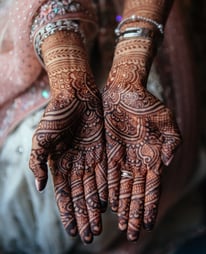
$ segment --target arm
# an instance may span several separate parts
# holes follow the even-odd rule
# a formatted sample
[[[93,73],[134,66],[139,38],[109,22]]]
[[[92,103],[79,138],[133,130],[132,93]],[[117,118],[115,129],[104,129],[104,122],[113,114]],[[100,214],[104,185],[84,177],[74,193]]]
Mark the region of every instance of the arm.
[[[78,233],[84,243],[90,243],[93,239],[93,235],[98,235],[101,231],[101,212],[105,211],[107,199],[106,168],[106,160],[104,139],[103,132],[103,123],[101,98],[88,63],[88,59],[86,50],[80,30],[88,37],[88,34],[85,29],[85,22],[83,26],[81,23],[71,21],[78,26],[68,23],[67,29],[52,32],[41,44],[41,57],[49,78],[51,93],[51,98],[33,136],[30,163],[30,167],[34,174],[36,182],[37,189],[41,191],[45,188],[47,180],[48,164],[52,174],[57,203],[63,225],[68,233],[73,236]]]

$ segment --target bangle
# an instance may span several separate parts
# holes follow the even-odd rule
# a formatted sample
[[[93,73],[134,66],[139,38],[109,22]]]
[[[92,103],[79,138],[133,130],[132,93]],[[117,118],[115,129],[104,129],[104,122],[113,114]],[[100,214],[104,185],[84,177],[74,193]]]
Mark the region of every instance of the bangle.
[[[164,25],[160,24],[154,20],[152,20],[152,19],[141,16],[136,15],[132,15],[132,16],[122,20],[118,25],[116,29],[115,28],[115,33],[118,37],[119,36],[121,32],[120,31],[121,27],[125,24],[129,22],[143,21],[148,23],[152,24],[157,27],[157,29],[161,32],[159,33],[164,34],[164,31],[163,26]]]
[[[84,41],[84,35],[82,31],[80,30],[79,25],[77,22],[71,20],[63,19],[64,20],[59,20],[55,22],[49,23],[38,30],[33,37],[33,44],[36,55],[39,61],[42,65],[44,68],[44,62],[42,56],[41,47],[44,40],[49,36],[53,34],[57,31],[63,31],[61,30],[72,31],[80,34]]]
[[[82,21],[81,27],[82,26],[84,26],[84,22],[85,23],[90,25],[88,33],[93,35],[97,32],[97,19],[96,10],[94,6],[92,5],[87,8],[82,4],[77,1],[67,0],[62,1],[60,0],[47,0],[40,8],[37,12],[33,19],[33,23],[31,29],[30,37],[32,42],[33,37],[35,33],[40,27],[44,26],[49,23],[52,22],[56,21],[60,19],[66,19],[71,20]]]
[[[154,39],[155,35],[155,32],[152,30],[147,28],[135,27],[129,27],[131,28],[126,28],[124,31],[119,33],[117,40],[117,42],[127,39],[139,37],[142,37],[148,39],[152,39],[150,40]]]
[[[96,36],[98,27],[97,22],[96,5],[90,4],[86,5],[87,1],[83,1],[82,5],[79,1],[69,0],[63,0],[65,1],[57,0],[47,0],[38,10],[34,16],[33,19],[30,36],[31,41],[33,44],[36,55],[39,61],[44,68],[44,64],[42,56],[41,47],[44,40],[49,36],[57,31],[63,30],[77,32],[80,34],[84,41],[84,43],[92,40]]]

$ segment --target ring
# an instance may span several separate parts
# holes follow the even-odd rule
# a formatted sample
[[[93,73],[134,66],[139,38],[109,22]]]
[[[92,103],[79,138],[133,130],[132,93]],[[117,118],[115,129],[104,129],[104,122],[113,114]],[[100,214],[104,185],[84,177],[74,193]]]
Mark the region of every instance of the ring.
[[[127,171],[123,170],[122,171],[121,176],[126,178],[133,179],[133,175],[132,172]]]

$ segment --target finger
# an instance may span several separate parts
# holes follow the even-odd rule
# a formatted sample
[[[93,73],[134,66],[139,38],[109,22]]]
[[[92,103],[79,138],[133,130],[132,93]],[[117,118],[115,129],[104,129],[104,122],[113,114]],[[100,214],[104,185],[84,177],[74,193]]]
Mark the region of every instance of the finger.
[[[159,129],[161,133],[161,138],[163,142],[162,147],[162,153],[161,157],[164,164],[167,166],[169,165],[171,161],[178,146],[180,145],[181,141],[181,137],[180,132],[175,119],[171,111],[167,108],[165,108],[158,116]]]
[[[71,187],[72,197],[75,215],[76,220],[78,229],[82,242],[87,243],[91,243],[93,239],[93,236],[91,231],[90,228],[89,218],[84,194],[83,179],[83,169],[79,169],[74,163],[74,165],[71,172]]]
[[[98,163],[97,164],[95,168],[96,184],[97,186],[98,194],[101,206],[101,212],[105,212],[107,207],[108,194],[107,179],[107,166],[106,157],[105,153],[102,159],[101,157],[101,161]]]
[[[94,171],[95,177],[95,185],[98,191],[98,194],[101,206],[101,212],[105,212],[107,207],[108,194],[107,183],[107,171],[106,162],[107,164],[106,157],[106,152],[104,152],[105,147],[104,144],[103,144],[97,147],[92,151],[86,153],[85,160],[85,168],[95,169],[95,173]]]
[[[127,237],[129,241],[136,241],[139,237],[143,214],[144,205],[145,185],[145,173],[141,173],[138,169],[138,171],[134,169],[135,175],[134,173],[134,178],[132,192],[129,215],[129,219],[127,231]]]
[[[121,177],[120,186],[119,198],[118,217],[119,222],[118,225],[120,230],[125,230],[127,229],[129,214],[130,203],[132,191],[132,185],[133,181],[130,177],[125,174],[125,176],[123,174],[127,172],[126,170],[124,171],[122,170],[123,173]],[[130,171],[127,171],[129,172],[128,174],[129,176]]]
[[[107,146],[108,166],[108,181],[109,195],[109,199],[111,210],[114,212],[118,212],[119,192],[120,176],[121,164],[123,156],[123,149],[120,144],[116,143],[117,144],[113,144],[113,140],[112,142],[110,138],[110,140]]]
[[[91,168],[90,172],[88,169],[85,173],[83,178],[84,188],[85,197],[87,208],[89,219],[91,232],[95,235],[99,235],[100,234],[102,229],[101,218],[101,207],[99,198],[96,184],[94,171]]]
[[[55,166],[56,163],[53,163],[51,170],[53,178],[54,188],[56,200],[60,215],[61,220],[64,227],[68,234],[72,236],[76,236],[77,234],[77,227],[74,213],[71,195],[70,182],[70,169],[68,169],[67,174],[64,174],[61,169],[63,168],[63,165]],[[51,166],[51,161],[50,164]]]
[[[144,221],[143,225],[146,230],[150,231],[152,230],[155,223],[156,218],[158,209],[158,204],[160,196],[160,174],[156,174],[153,170],[149,170],[147,173],[146,180],[145,192],[144,209]]]
[[[113,212],[117,212],[118,211],[119,201],[119,186],[121,165],[116,165],[115,167],[111,168],[109,168],[108,173],[108,180],[109,196],[109,200],[111,209]]]

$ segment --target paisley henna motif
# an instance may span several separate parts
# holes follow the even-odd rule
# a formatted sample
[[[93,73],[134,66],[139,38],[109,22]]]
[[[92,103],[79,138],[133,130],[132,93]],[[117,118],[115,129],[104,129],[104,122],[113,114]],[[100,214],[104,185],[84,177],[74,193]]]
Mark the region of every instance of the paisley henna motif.
[[[47,70],[49,78],[52,96],[48,105],[33,137],[33,143],[30,161],[30,167],[34,174],[37,182],[37,187],[39,191],[45,187],[47,179],[47,160],[52,172],[57,203],[62,221],[67,231],[70,235],[74,235],[78,232],[83,242],[89,243],[93,240],[93,235],[98,235],[101,231],[101,212],[105,211],[107,200],[106,163],[105,144],[103,126],[103,116],[101,99],[88,64],[86,52],[80,35],[76,33],[72,32],[61,31],[56,33],[45,40],[42,46],[43,57]]]
[[[117,44],[113,64],[103,96],[103,100],[107,147],[109,199],[112,210],[118,213],[119,223],[119,228],[127,231],[128,240],[134,241],[138,239],[139,234],[142,223],[145,229],[151,230],[155,222],[160,192],[160,176],[163,162],[167,166],[173,157],[175,151],[181,140],[179,131],[175,120],[171,111],[167,108],[156,98],[145,89],[148,74],[154,55],[153,43],[149,40],[139,38],[122,41]]]

